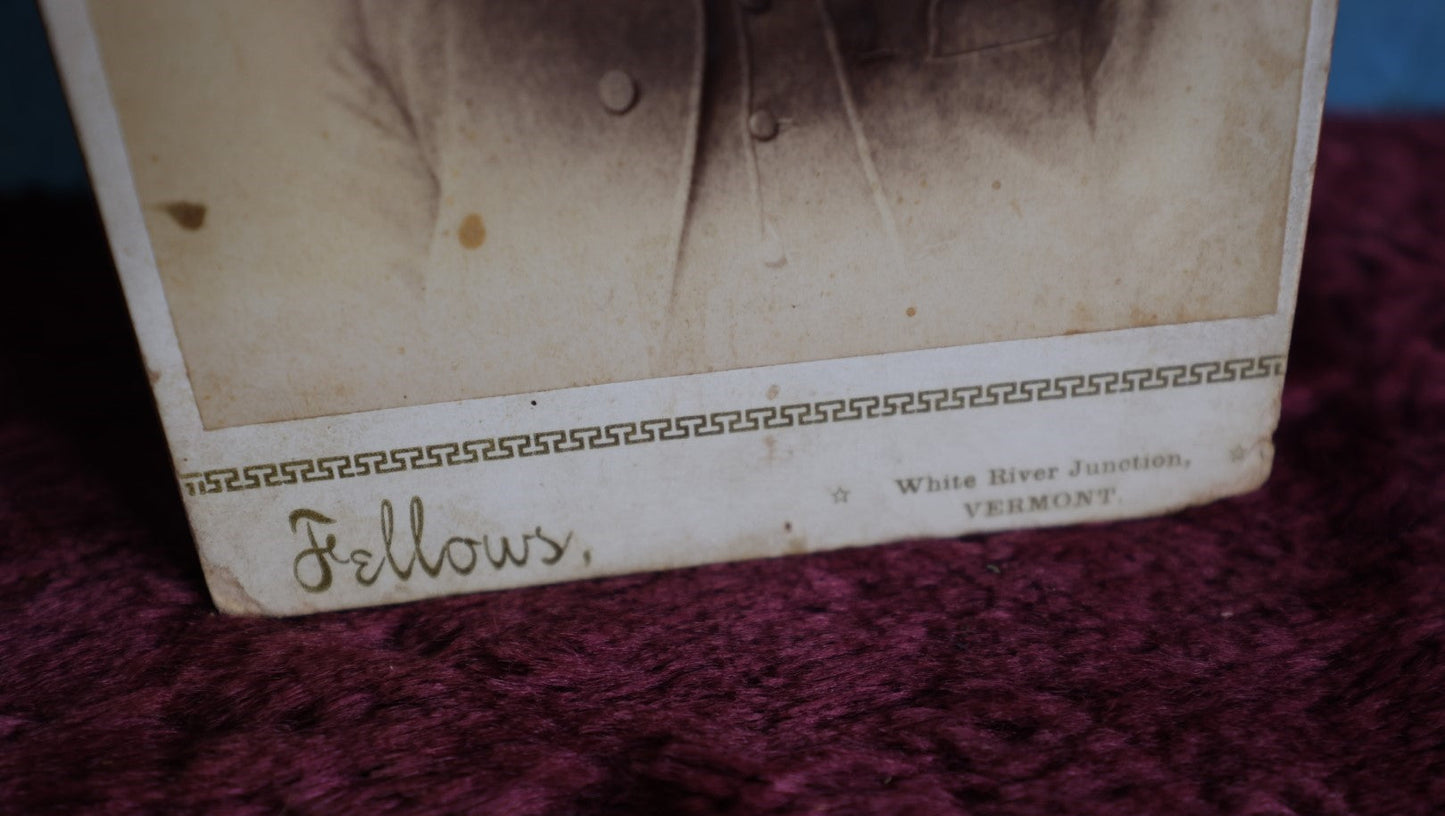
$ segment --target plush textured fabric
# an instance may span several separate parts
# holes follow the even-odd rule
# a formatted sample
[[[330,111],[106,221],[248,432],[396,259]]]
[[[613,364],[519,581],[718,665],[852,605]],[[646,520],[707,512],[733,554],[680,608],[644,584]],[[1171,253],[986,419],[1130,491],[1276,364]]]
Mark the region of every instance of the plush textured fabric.
[[[1153,520],[925,542],[629,577],[282,621],[219,617],[208,601],[102,238],[89,202],[8,201],[0,220],[7,289],[0,301],[0,813],[512,813],[1431,814],[1445,805],[1445,122],[1333,122],[1326,127],[1274,476],[1261,491]]]

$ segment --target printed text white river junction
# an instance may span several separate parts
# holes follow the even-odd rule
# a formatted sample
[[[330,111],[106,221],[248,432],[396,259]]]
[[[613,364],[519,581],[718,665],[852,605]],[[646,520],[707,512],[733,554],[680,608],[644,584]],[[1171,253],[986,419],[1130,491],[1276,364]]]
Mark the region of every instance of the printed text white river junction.
[[[965,493],[963,507],[969,519],[1028,514],[1114,505],[1120,500],[1116,484],[1097,485],[1077,484],[1082,481],[1115,481],[1123,475],[1145,471],[1181,470],[1189,468],[1189,460],[1175,452],[1159,452],[1104,459],[1073,459],[1058,465],[1009,465],[968,471],[912,475],[893,479],[900,495],[921,497],[942,494]]]

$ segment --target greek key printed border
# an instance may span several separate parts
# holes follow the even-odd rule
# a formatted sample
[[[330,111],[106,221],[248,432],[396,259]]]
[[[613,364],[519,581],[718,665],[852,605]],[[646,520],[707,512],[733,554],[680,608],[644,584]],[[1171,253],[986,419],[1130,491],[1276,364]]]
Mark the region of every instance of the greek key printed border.
[[[182,473],[178,479],[189,497],[368,476],[687,439],[871,419],[1228,383],[1283,376],[1284,355],[1274,355],[1002,382],[748,408],[468,440]]]

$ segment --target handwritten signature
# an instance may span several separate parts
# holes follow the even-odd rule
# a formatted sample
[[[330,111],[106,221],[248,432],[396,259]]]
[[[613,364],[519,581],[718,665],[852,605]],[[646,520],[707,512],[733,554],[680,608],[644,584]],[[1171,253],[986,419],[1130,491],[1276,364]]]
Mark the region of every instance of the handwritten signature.
[[[574,535],[570,531],[560,539],[545,534],[540,526],[516,539],[505,536],[482,535],[479,540],[461,535],[448,538],[430,558],[424,546],[424,507],[421,498],[413,496],[409,504],[410,544],[396,542],[395,513],[390,500],[382,500],[380,507],[381,548],[379,554],[360,547],[339,554],[336,534],[325,531],[324,526],[335,524],[336,520],[312,509],[297,509],[289,514],[290,529],[297,534],[303,525],[308,545],[293,560],[293,576],[304,590],[311,593],[325,593],[333,584],[333,565],[354,566],[354,578],[362,587],[371,587],[388,569],[401,581],[409,581],[417,568],[428,577],[437,578],[447,567],[459,575],[470,575],[484,560],[496,571],[524,567],[535,557],[536,562],[549,567],[558,564],[567,553]],[[322,528],[324,537],[318,541],[318,527]]]

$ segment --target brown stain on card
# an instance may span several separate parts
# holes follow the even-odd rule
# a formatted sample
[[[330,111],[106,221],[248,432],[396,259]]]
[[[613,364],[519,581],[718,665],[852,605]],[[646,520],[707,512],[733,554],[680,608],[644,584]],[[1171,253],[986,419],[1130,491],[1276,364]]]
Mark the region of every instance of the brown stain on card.
[[[464,217],[458,229],[458,240],[465,249],[477,249],[485,242],[486,236],[485,226],[480,215],[475,213],[471,213]]]
[[[184,201],[176,201],[162,205],[163,210],[182,228],[189,231],[196,231],[201,229],[204,225],[207,213],[207,206],[200,203]]]

